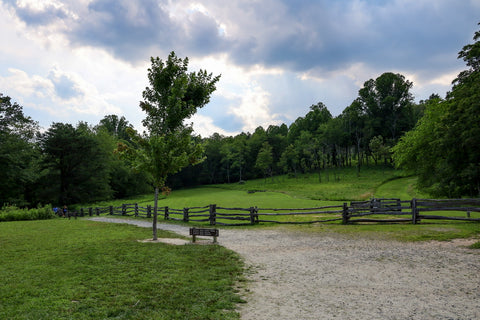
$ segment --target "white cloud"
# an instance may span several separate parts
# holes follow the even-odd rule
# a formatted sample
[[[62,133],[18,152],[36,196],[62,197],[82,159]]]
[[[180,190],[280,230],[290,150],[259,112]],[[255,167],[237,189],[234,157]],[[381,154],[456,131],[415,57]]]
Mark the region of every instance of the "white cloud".
[[[243,93],[241,97],[241,104],[235,107],[231,107],[229,111],[236,116],[241,119],[244,124],[242,130],[252,132],[259,126],[267,127],[270,125],[281,124],[281,121],[277,120],[278,115],[272,112],[270,106],[270,94],[257,84],[253,84],[250,88]]]
[[[214,134],[214,133],[218,133],[225,136],[230,136],[238,134],[240,132],[231,132],[227,131],[220,127],[215,125],[212,118],[196,113],[193,117],[186,121],[188,122],[192,122],[195,133],[200,135],[203,137],[208,137]]]
[[[31,75],[22,70],[10,68],[8,77],[0,77],[0,85],[7,94],[19,100],[25,107],[43,111],[48,113],[51,118],[67,118],[75,115],[100,115],[118,113],[120,110],[106,101],[96,89],[96,88],[76,75],[66,73],[55,67],[49,71],[47,76]],[[63,77],[68,78],[77,94],[66,98],[62,97],[56,89],[57,81]]]

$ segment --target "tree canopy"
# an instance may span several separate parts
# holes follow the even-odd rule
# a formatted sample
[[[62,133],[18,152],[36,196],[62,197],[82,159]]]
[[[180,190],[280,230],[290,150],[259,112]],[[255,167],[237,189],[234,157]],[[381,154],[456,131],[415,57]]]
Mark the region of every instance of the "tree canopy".
[[[469,68],[461,72],[453,82],[452,91],[448,93],[445,100],[434,97],[426,106],[425,114],[414,129],[406,134],[394,148],[394,155],[397,166],[406,168],[418,175],[420,185],[428,190],[431,194],[450,197],[471,196],[480,196],[480,190],[480,133],[480,32],[476,32],[474,38],[475,42],[463,47],[458,57],[463,59]]]
[[[167,177],[190,165],[194,165],[203,161],[203,146],[192,137],[193,127],[184,121],[189,118],[209,102],[210,96],[216,88],[215,84],[219,81],[220,76],[214,76],[203,70],[196,72],[188,72],[188,58],[181,59],[172,51],[165,62],[158,58],[151,58],[151,66],[148,70],[149,85],[143,92],[143,99],[140,103],[141,109],[146,112],[146,117],[142,122],[149,132],[142,135],[130,130],[134,145],[120,144],[118,150],[125,155],[132,161],[133,167],[140,171],[147,173],[155,189],[154,206],[153,239],[157,237],[156,227],[159,189],[165,186]]]

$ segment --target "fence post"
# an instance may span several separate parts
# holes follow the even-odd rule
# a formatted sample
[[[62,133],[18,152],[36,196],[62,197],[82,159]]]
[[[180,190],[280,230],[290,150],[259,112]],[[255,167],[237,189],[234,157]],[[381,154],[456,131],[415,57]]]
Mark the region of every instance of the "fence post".
[[[253,224],[258,223],[258,208],[256,207],[250,207],[249,212],[250,210],[250,223]]]
[[[411,201],[412,219],[412,224],[416,224],[417,223],[418,215],[417,209],[416,198],[413,198]]]
[[[216,223],[216,204],[211,204],[209,208],[209,215],[210,225],[215,225]]]
[[[114,211],[113,206],[109,206],[109,214],[112,215],[114,214]]]
[[[97,206],[95,209],[97,217],[98,216],[100,215],[100,210]]]
[[[147,205],[147,218],[151,218],[151,205]]]
[[[122,214],[121,212],[122,216],[126,215],[126,204],[122,204]]]
[[[84,214],[84,208],[81,208],[80,210],[80,214],[83,218]]]
[[[342,216],[342,224],[348,224],[349,219],[348,208],[348,207],[347,203],[343,203]]]
[[[167,220],[169,219],[169,207],[167,206],[165,206],[164,211],[164,219]]]
[[[183,220],[184,222],[188,222],[189,220],[189,210],[188,208],[184,208],[183,211]]]
[[[138,203],[135,203],[135,217],[138,217],[139,211],[138,207]]]

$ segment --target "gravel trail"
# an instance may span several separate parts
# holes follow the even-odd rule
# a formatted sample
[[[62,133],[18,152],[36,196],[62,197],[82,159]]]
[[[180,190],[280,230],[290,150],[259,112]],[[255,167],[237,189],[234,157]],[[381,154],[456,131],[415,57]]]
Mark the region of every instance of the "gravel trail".
[[[448,319],[455,320],[480,319],[480,251],[465,248],[465,241],[406,243],[387,240],[376,240],[359,238],[351,239],[336,234],[317,234],[294,232],[282,227],[272,229],[220,229],[219,244],[237,252],[243,257],[250,271],[248,275],[250,281],[245,298],[248,302],[239,308],[243,320],[279,319],[419,319]],[[91,220],[133,224],[144,227],[151,227],[151,222],[105,218],[93,218]],[[158,228],[188,236],[188,227],[169,224],[159,224]]]

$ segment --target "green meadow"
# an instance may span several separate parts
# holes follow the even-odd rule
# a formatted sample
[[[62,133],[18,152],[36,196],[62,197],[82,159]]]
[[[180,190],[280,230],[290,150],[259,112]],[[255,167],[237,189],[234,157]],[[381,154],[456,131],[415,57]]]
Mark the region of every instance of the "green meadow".
[[[330,169],[322,171],[319,178],[319,174],[302,174],[297,177],[277,176],[273,178],[251,180],[240,183],[235,183],[203,186],[195,188],[173,190],[169,196],[160,196],[159,206],[168,206],[172,208],[180,208],[216,204],[223,207],[238,207],[247,208],[253,206],[268,208],[296,207],[296,208],[337,204],[344,202],[356,200],[367,200],[373,197],[393,197],[408,200],[414,197],[428,197],[419,192],[416,188],[416,178],[407,176],[401,171],[390,168],[376,167],[364,167],[358,174],[356,168]],[[153,205],[153,193],[133,198],[89,204],[83,204],[77,207],[120,205],[124,203],[137,203],[142,206]]]

